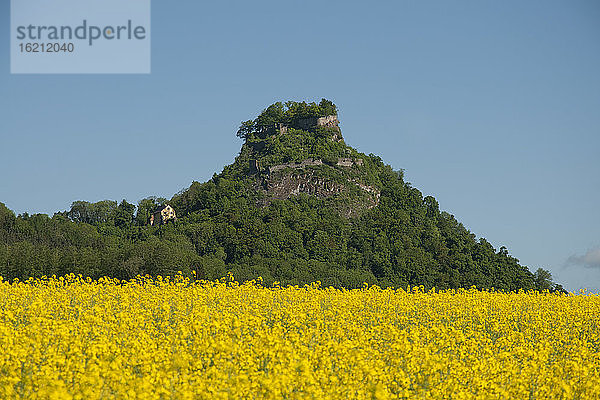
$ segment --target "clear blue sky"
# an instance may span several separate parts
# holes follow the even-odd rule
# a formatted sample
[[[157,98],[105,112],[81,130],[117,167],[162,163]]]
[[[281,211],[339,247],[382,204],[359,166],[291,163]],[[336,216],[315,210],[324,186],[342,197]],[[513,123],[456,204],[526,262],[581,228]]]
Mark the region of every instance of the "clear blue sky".
[[[47,213],[68,209],[73,200],[126,199],[132,203],[150,195],[169,197],[195,180],[204,181],[233,161],[242,143],[234,136],[240,121],[250,119],[273,101],[331,99],[339,106],[342,131],[347,143],[365,153],[376,153],[395,168],[405,168],[406,178],[426,195],[436,196],[442,209],[454,214],[472,232],[489,240],[497,248],[503,245],[532,270],[543,266],[571,290],[600,287],[600,3],[596,1],[378,1],[268,1],[152,1],[152,75],[9,75],[9,1],[0,4],[0,94],[0,201],[16,212]]]

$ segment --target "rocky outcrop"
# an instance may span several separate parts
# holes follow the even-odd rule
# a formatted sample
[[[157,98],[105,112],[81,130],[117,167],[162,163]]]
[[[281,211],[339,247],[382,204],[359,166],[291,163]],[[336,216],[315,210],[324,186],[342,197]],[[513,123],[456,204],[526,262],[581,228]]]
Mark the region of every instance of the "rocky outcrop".
[[[322,160],[318,159],[307,159],[297,163],[295,162],[277,165],[269,167],[269,174],[289,168],[295,169],[302,168],[309,166],[321,165],[323,164]]]
[[[345,182],[323,175],[323,170],[309,167],[324,165],[322,160],[308,159],[301,162],[284,164],[270,167],[267,174],[263,174],[258,183],[265,196],[261,203],[265,207],[275,199],[282,200],[301,194],[305,194],[319,198],[326,198],[338,195],[352,187],[358,187],[365,195],[353,196],[350,203],[342,202],[339,210],[340,214],[348,218],[359,216],[364,211],[378,206],[380,198],[380,189],[367,185],[356,179],[346,178]],[[340,159],[342,162],[341,166],[350,166],[355,165],[356,161],[349,159]],[[329,165],[325,168],[334,168]]]
[[[269,200],[278,199],[286,199],[292,196],[298,195],[302,193],[315,196],[321,198],[332,196],[339,193],[344,190],[344,185],[318,176],[312,171],[300,172],[285,173],[275,178],[267,179],[264,184],[264,188],[268,195]]]
[[[268,173],[271,174],[283,170],[287,168],[296,169],[304,168],[310,166],[322,165],[324,164],[322,160],[309,158],[302,161],[276,165],[268,168]],[[363,159],[339,158],[336,164],[337,166],[348,167],[353,167],[354,165],[361,166],[363,165]],[[260,164],[255,160],[250,160],[250,168],[251,172],[258,172],[260,168]]]
[[[305,118],[298,120],[297,124],[296,124],[299,129],[306,130],[311,130],[316,127],[322,126],[339,130],[339,120],[336,114],[323,117],[315,117]]]
[[[363,160],[361,159],[357,159],[355,160],[351,158],[339,158],[336,166],[351,167],[355,165],[360,166],[364,165],[363,164]]]

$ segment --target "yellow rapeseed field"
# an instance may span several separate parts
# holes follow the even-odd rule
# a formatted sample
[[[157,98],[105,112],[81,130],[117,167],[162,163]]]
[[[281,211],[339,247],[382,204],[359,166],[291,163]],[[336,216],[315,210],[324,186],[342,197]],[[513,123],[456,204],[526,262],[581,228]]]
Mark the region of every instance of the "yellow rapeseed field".
[[[253,282],[241,285],[234,282],[191,282],[181,276],[171,279],[140,278],[126,283],[107,279],[97,281],[72,276],[10,283],[0,280],[0,398],[39,399],[157,399],[287,399],[411,398],[430,399],[600,399],[600,298],[596,295],[553,295],[546,293],[501,293],[474,289],[425,293],[422,289],[396,290],[370,287],[359,290],[339,290],[314,286],[265,288]]]

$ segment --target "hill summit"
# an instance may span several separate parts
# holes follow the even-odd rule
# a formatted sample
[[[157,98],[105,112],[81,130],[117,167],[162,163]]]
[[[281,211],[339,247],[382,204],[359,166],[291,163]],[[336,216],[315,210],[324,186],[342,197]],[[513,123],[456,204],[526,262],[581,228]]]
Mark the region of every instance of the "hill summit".
[[[273,103],[254,119],[242,122],[236,135],[244,141],[234,163],[205,183],[195,182],[170,200],[153,197],[141,200],[137,207],[124,201],[74,202],[70,210],[55,214],[52,218],[42,215],[15,215],[0,203],[0,240],[7,246],[0,246],[0,276],[23,279],[32,276],[73,273],[94,277],[106,275],[126,279],[142,274],[172,275],[180,271],[204,279],[218,279],[230,272],[239,282],[260,277],[267,284],[275,283],[303,285],[317,280],[328,286],[356,288],[366,283],[397,287],[422,285],[426,288],[493,287],[504,290],[535,289],[561,290],[560,285],[554,285],[548,272],[539,268],[534,275],[503,247],[498,251],[482,237],[478,239],[449,213],[441,211],[435,198],[423,194],[404,180],[403,170],[394,170],[375,155],[362,153],[344,143],[336,105],[324,99],[317,103],[297,102]],[[174,217],[160,224],[149,225],[150,218],[167,204]]]
[[[319,104],[290,102],[273,104],[254,120],[243,122],[237,134],[245,141],[233,167],[233,176],[238,178],[251,176],[255,181],[255,188],[262,196],[262,205],[266,206],[276,199],[282,200],[303,194],[314,196],[321,199],[331,198],[330,203],[335,204],[338,212],[347,217],[354,217],[360,215],[362,211],[378,206],[381,191],[375,178],[368,173],[370,161],[365,161],[368,157],[345,144],[339,125],[336,105],[324,99]]]
[[[196,183],[172,199],[173,206],[191,221],[200,214],[209,215],[211,222],[204,222],[215,242],[198,246],[202,255],[216,254],[212,246],[218,245],[225,267],[248,279],[260,275],[271,280],[301,284],[315,279],[334,286],[357,287],[366,282],[389,286],[422,285],[426,287],[451,288],[475,286],[511,290],[540,287],[539,279],[503,248],[497,251],[484,238],[478,239],[451,215],[440,210],[435,197],[423,195],[403,179],[403,170],[394,170],[374,154],[366,155],[347,145],[343,138],[335,104],[323,98],[320,103],[290,102],[272,104],[254,119],[242,122],[237,134],[244,142],[235,162],[205,184]],[[542,286],[554,287],[545,281]]]

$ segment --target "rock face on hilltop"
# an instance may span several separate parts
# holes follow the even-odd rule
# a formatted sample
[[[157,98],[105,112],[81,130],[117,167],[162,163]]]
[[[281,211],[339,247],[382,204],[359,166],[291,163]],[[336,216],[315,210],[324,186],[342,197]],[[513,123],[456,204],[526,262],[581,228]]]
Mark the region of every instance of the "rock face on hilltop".
[[[259,187],[264,197],[259,204],[266,207],[274,200],[283,200],[303,194],[322,199],[345,195],[345,199],[354,198],[354,200],[347,203],[345,207],[339,207],[338,212],[347,218],[359,216],[362,211],[375,207],[379,202],[380,190],[363,184],[350,178],[344,178],[344,174],[339,171],[324,171],[320,169],[305,167],[275,166],[269,173],[259,178]],[[321,168],[334,168],[329,165]],[[356,188],[362,190],[357,192]]]
[[[267,195],[274,199],[287,199],[291,196],[302,194],[312,195],[320,198],[324,198],[336,195],[342,192],[345,187],[343,184],[321,177],[313,170],[306,171],[283,171],[279,173],[273,173],[264,179],[263,187]]]

